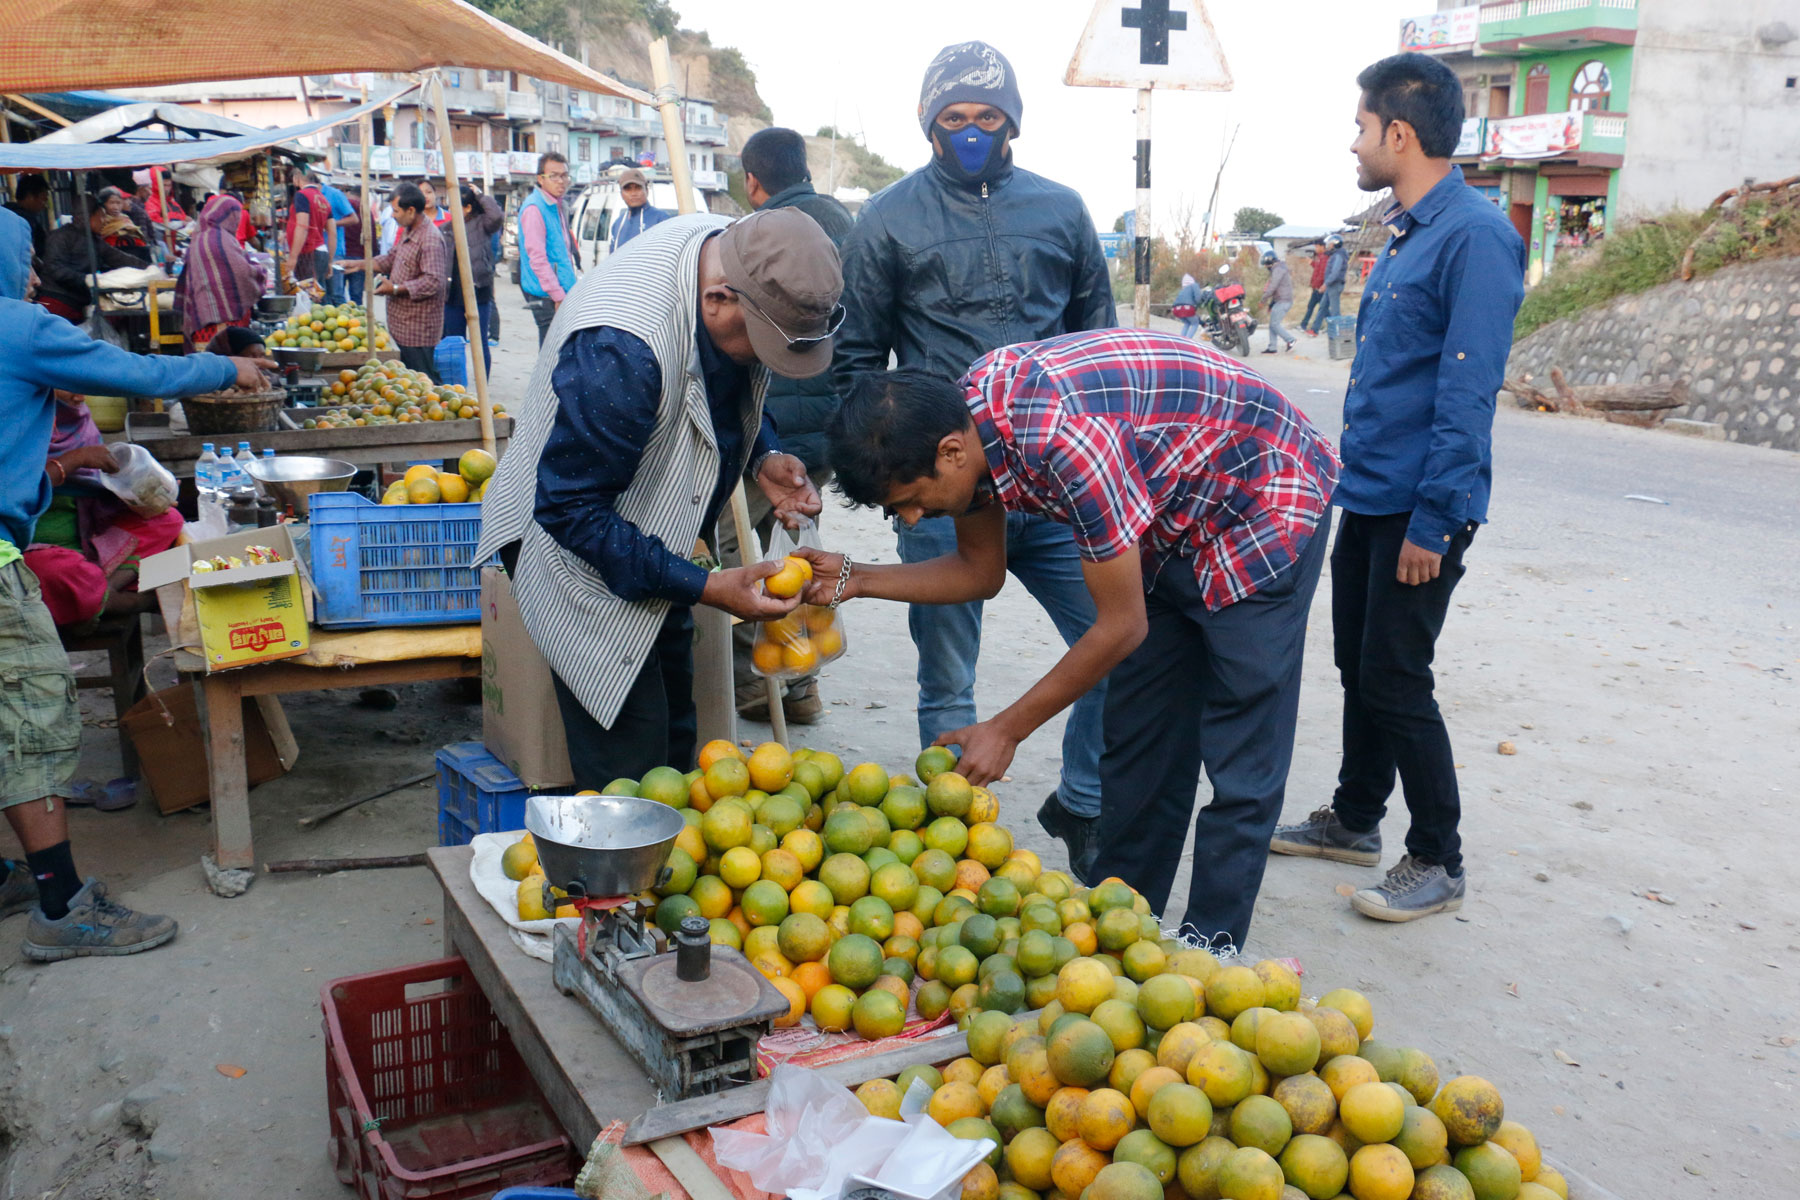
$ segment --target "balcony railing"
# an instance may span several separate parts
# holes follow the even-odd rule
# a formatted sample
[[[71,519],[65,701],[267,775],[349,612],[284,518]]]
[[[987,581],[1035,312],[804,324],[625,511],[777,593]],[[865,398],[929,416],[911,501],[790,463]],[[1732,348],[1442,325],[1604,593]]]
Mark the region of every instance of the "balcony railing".
[[[727,131],[725,125],[703,122],[690,122],[684,127],[688,141],[712,144],[726,144],[728,139]]]
[[[696,170],[691,172],[693,182],[695,186],[705,190],[725,190],[728,186],[727,176],[724,172],[713,170]]]
[[[522,92],[512,91],[507,94],[505,111],[508,117],[514,119],[537,119],[542,117],[544,109],[543,98],[534,92]]]
[[[1495,0],[1480,7],[1479,41],[1482,51],[1493,53],[1587,48],[1609,44],[1633,44],[1636,36],[1638,0]]]

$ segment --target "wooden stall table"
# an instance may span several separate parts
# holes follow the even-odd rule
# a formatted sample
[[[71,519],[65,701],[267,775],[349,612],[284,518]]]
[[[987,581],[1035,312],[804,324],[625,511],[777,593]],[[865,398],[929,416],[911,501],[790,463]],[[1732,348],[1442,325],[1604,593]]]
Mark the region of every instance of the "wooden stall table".
[[[512,942],[507,925],[476,890],[469,874],[473,850],[467,845],[428,849],[427,864],[443,888],[446,953],[463,957],[571,1140],[582,1149],[614,1121],[626,1121],[623,1145],[649,1144],[661,1155],[682,1132],[726,1123],[764,1110],[770,1081],[760,1080],[718,1093],[672,1102],[660,1100],[642,1068],[588,1009],[556,988],[550,964],[528,956]],[[851,1089],[870,1079],[888,1077],[913,1064],[942,1064],[967,1054],[966,1036],[956,1032],[915,1041],[906,1047],[818,1068],[827,1077]]]
[[[178,670],[193,677],[202,697],[201,714],[206,736],[215,861],[221,868],[252,868],[255,864],[249,806],[241,698],[347,688],[365,688],[480,675],[481,636],[478,624],[340,632],[312,630],[309,651],[300,657],[206,674],[204,660],[186,649],[172,655]]]
[[[204,442],[226,439],[233,445],[239,440],[248,441],[253,454],[260,456],[266,447],[279,455],[310,455],[335,458],[361,466],[408,461],[454,459],[467,449],[482,445],[478,419],[463,419],[332,429],[286,429],[257,433],[218,435],[197,435],[173,432],[168,414],[130,413],[127,418],[126,439],[144,446],[157,460],[179,478],[192,476]],[[512,427],[512,418],[498,415],[494,420],[498,456],[505,449]]]

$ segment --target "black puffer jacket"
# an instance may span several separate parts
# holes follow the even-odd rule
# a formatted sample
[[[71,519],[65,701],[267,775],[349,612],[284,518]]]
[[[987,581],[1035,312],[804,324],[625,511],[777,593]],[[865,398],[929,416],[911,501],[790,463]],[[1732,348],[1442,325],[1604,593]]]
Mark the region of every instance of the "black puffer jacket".
[[[787,379],[771,373],[765,399],[765,409],[774,420],[783,450],[798,456],[811,472],[828,466],[825,428],[838,406],[839,400],[830,371],[810,379]],[[841,252],[852,227],[852,216],[836,198],[817,193],[809,182],[794,185],[772,196],[764,206],[764,210],[793,207],[813,218]]]
[[[844,248],[846,322],[836,341],[833,374],[842,393],[860,373],[886,371],[891,350],[901,366],[922,367],[957,379],[976,360],[997,347],[1117,324],[1108,271],[1093,223],[1076,191],[1014,166],[992,183],[971,187],[949,180],[933,162],[901,179],[866,202]]]

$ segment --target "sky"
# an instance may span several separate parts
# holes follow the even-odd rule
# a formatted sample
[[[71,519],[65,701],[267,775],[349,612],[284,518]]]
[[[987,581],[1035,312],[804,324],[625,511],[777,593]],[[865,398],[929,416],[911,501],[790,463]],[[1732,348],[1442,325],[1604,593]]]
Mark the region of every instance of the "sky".
[[[1094,3],[1086,0],[672,0],[684,27],[707,30],[714,45],[738,47],[756,73],[758,88],[779,123],[809,134],[834,121],[891,162],[909,170],[924,163],[930,151],[915,117],[921,78],[935,52],[952,41],[987,40],[1007,55],[1019,77],[1024,107],[1021,136],[1014,148],[1018,164],[1078,189],[1102,231],[1134,204],[1135,93],[1128,89],[1068,87],[1061,81]],[[1362,67],[1397,50],[1400,19],[1435,9],[1433,0],[1215,0],[1206,7],[1235,80],[1234,90],[1222,93],[1158,91],[1152,105],[1153,215],[1162,236],[1184,207],[1199,225],[1227,137],[1238,129],[1220,191],[1218,221],[1226,226],[1239,206],[1262,206],[1299,225],[1335,225],[1368,202],[1357,189],[1349,145],[1354,135],[1355,76]]]

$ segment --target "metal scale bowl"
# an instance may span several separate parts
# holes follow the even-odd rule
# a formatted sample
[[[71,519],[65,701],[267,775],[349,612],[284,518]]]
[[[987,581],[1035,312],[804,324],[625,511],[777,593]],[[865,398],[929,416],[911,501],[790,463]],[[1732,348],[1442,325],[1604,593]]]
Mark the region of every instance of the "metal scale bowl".
[[[548,885],[560,886],[583,912],[579,934],[559,925],[554,936],[553,979],[560,991],[577,997],[639,1061],[667,1100],[708,1093],[751,1079],[756,1044],[789,1001],[735,949],[711,945],[708,921],[697,917],[684,919],[672,953],[666,951],[666,939],[648,922],[651,906],[634,902],[602,908],[595,902],[635,895],[665,878],[667,856],[684,823],[678,811],[653,801],[624,796],[535,796],[527,800],[524,824],[535,840]]]

